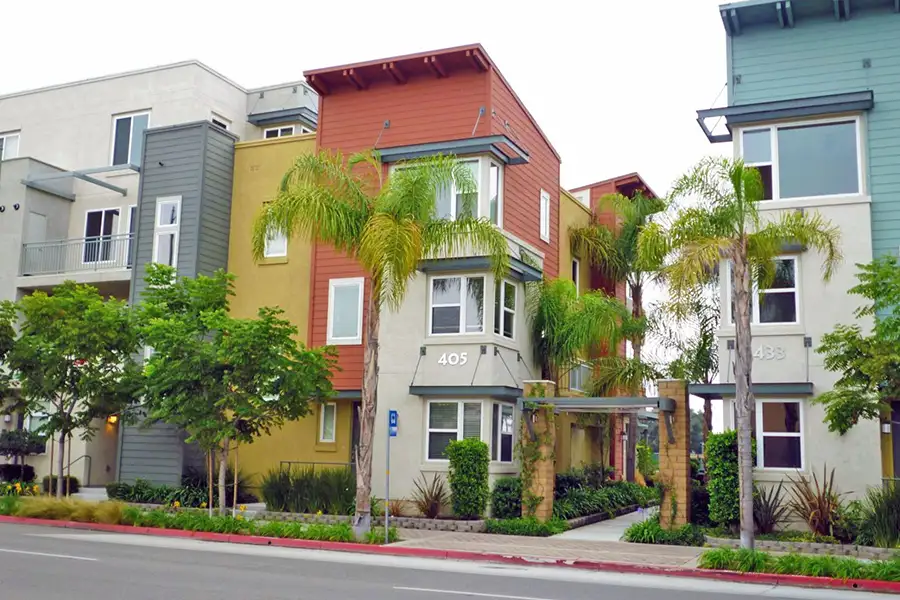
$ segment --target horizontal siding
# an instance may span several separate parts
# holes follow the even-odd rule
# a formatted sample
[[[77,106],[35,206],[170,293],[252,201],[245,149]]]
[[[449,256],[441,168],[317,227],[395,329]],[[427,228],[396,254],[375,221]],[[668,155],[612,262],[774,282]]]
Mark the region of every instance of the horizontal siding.
[[[559,240],[560,195],[559,190],[560,162],[547,142],[530,119],[525,110],[506,83],[499,75],[492,71],[492,107],[497,116],[491,120],[492,133],[506,135],[519,144],[529,153],[530,160],[527,164],[508,166],[504,169],[503,194],[503,228],[545,253],[543,268],[547,277],[556,277],[559,272],[558,244]],[[540,193],[542,189],[550,194],[551,204],[549,244],[540,238]],[[510,126],[511,132],[504,125],[507,121]]]
[[[733,75],[741,78],[741,84],[732,84],[730,102],[737,105],[766,101],[806,97],[872,89],[875,97],[875,106],[867,117],[868,163],[868,188],[872,196],[873,251],[875,255],[896,254],[900,245],[900,15],[885,8],[856,11],[850,20],[838,22],[831,16],[798,20],[796,28],[782,30],[776,26],[752,27],[731,39],[731,63]],[[863,68],[863,59],[871,60],[871,68]]]
[[[119,476],[120,481],[131,483],[138,479],[147,480],[157,485],[179,485],[181,480],[183,456],[182,457],[183,436],[175,427],[160,423],[144,428],[140,424],[127,426],[122,429],[121,461]]]
[[[225,133],[212,126],[206,126],[207,130],[203,178],[203,187],[201,195],[201,217],[198,240],[197,263],[197,273],[209,275],[219,269],[227,269],[232,193],[232,183],[234,159],[233,139]]]

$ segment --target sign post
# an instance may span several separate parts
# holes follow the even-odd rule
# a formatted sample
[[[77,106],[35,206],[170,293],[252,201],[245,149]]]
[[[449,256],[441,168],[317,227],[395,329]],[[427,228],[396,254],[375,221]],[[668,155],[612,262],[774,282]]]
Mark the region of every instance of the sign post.
[[[389,410],[388,417],[388,432],[386,448],[386,489],[384,507],[385,533],[385,544],[389,544],[390,497],[390,446],[391,438],[397,436],[398,430],[398,411],[394,410]]]

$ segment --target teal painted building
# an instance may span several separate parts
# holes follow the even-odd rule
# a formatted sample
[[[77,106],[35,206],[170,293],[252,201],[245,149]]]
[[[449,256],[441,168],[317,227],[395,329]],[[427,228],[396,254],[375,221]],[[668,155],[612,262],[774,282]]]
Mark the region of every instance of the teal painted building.
[[[854,322],[858,300],[846,292],[855,284],[855,264],[900,251],[900,0],[747,0],[718,7],[726,36],[728,106],[698,111],[698,121],[711,142],[731,142],[736,156],[760,170],[768,195],[759,208],[765,217],[792,210],[816,211],[841,229],[844,262],[828,283],[821,278],[822,257],[795,247],[779,258],[780,280],[770,289],[756,290],[753,313],[753,377],[756,399],[754,428],[760,454],[756,477],[763,482],[776,482],[797,471],[808,473],[834,467],[841,490],[858,496],[900,467],[900,431],[892,420],[862,422],[844,437],[826,431],[823,409],[808,400],[832,387],[837,375],[826,370],[814,348],[837,324]],[[731,315],[723,314],[720,336],[720,371],[723,383],[705,394],[724,399],[726,427],[734,423],[728,385],[733,382],[734,336]],[[731,304],[729,281],[722,281],[722,305],[727,313]]]

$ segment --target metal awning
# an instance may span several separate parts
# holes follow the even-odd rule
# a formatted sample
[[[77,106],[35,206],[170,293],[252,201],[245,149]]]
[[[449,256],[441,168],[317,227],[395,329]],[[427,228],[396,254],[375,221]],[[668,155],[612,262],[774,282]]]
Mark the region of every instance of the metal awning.
[[[730,106],[697,111],[697,122],[711,143],[732,142],[732,126],[766,122],[778,120],[839,114],[841,113],[867,111],[874,107],[874,93],[871,89],[854,92],[767,102]],[[728,134],[714,134],[705,121],[711,118],[724,118],[728,129]]]
[[[754,396],[813,396],[813,382],[782,382],[780,383],[753,383],[751,389]],[[734,383],[718,383],[716,384],[688,384],[688,394],[708,399],[714,399],[733,398],[736,394]]]
[[[674,412],[676,403],[672,398],[664,397],[532,397],[526,398],[520,397],[517,403],[520,410],[524,408],[526,402],[541,404],[553,405],[557,412],[614,413],[631,413],[645,409],[653,409],[663,412]]]
[[[133,164],[118,165],[79,170],[67,171],[44,175],[32,176],[20,182],[27,187],[73,201],[75,201],[75,194],[67,191],[54,188],[53,182],[68,179],[78,179],[118,193],[123,196],[127,195],[128,190],[92,176],[94,175],[111,172],[116,172],[130,170],[140,174],[140,166]]]
[[[419,264],[419,269],[425,273],[434,272],[461,272],[484,271],[492,269],[492,263],[490,257],[462,257],[458,258],[434,259],[423,260]],[[536,282],[542,280],[542,271],[538,268],[534,267],[515,257],[510,257],[510,276],[514,279],[525,282]]]
[[[248,114],[247,118],[248,122],[257,126],[262,127],[291,122],[300,122],[313,129],[317,129],[318,114],[314,111],[306,106],[293,108],[276,110]]]
[[[489,136],[476,137],[420,144],[408,145],[385,148],[378,148],[382,162],[390,163],[442,154],[466,155],[479,154],[490,154],[500,161],[508,165],[516,165],[528,163],[530,159],[528,152],[506,135],[493,135]]]
[[[411,385],[409,389],[410,395],[440,398],[477,397],[486,397],[513,400],[519,398],[523,392],[521,388],[510,386],[492,386],[476,385],[468,386],[464,385],[428,386]]]

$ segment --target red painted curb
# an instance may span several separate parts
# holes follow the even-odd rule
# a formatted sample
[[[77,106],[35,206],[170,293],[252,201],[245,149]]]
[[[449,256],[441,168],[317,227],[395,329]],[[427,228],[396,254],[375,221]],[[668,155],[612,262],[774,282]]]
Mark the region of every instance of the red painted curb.
[[[540,565],[596,571],[606,571],[619,573],[685,577],[735,583],[777,585],[796,587],[839,589],[900,594],[900,582],[860,580],[845,580],[804,576],[705,570],[679,567],[663,567],[610,562],[532,558],[513,555],[482,553],[464,551],[369,545],[341,542],[333,542],[212,533],[92,523],[87,523],[18,517],[0,516],[0,522],[27,525],[180,538],[189,538],[204,541],[302,549],[335,551],[407,557],[447,559],[525,565]]]

